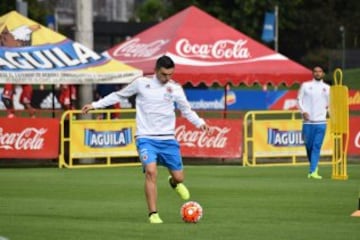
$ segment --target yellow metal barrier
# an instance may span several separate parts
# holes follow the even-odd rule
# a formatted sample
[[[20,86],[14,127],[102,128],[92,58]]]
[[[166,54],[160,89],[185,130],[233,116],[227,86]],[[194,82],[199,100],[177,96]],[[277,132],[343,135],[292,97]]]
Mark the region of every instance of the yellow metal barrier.
[[[244,133],[244,141],[243,164],[244,166],[271,165],[283,165],[308,164],[308,161],[306,157],[306,152],[302,138],[302,120],[300,112],[296,111],[248,111],[244,117],[243,125]],[[333,150],[333,146],[329,129],[328,127],[321,152],[321,156],[329,156],[328,162],[326,162],[327,158],[321,160],[321,164],[326,163],[330,164],[331,157]],[[262,161],[257,161],[262,157]]]
[[[332,178],[335,179],[345,180],[348,179],[347,170],[347,153],[349,137],[349,107],[348,98],[349,100],[348,88],[342,85],[343,75],[341,69],[336,69],[334,72],[334,85],[330,89],[330,109],[331,129],[331,133],[333,138],[334,144],[334,150],[332,158]]]
[[[64,112],[61,118],[61,142],[58,168],[64,167],[69,168],[109,167],[116,166],[139,166],[140,164],[137,160],[138,155],[136,150],[134,134],[135,134],[135,109],[108,110],[95,110],[91,111],[87,114],[83,115],[80,110],[73,110]],[[120,114],[122,119],[112,119],[112,114]]]

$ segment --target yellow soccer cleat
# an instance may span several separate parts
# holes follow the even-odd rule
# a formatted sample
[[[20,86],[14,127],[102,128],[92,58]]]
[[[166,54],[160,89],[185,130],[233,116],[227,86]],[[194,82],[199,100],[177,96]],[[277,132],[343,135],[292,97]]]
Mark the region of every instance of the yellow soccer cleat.
[[[182,183],[179,183],[175,186],[173,185],[171,180],[172,178],[170,175],[168,178],[170,186],[175,189],[175,190],[181,198],[181,199],[186,200],[190,199],[190,195],[189,191],[186,186]]]
[[[154,213],[150,215],[149,218],[149,222],[153,224],[156,224],[163,223],[163,222],[158,213]]]
[[[309,179],[315,179],[319,180],[322,179],[322,176],[318,175],[319,174],[315,171],[316,172],[309,173],[308,176]]]

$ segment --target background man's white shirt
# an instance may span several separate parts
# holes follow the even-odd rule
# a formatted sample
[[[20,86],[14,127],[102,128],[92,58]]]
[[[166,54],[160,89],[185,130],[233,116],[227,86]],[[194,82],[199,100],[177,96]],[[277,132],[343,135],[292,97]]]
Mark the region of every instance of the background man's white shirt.
[[[309,81],[302,84],[298,94],[298,102],[299,108],[302,113],[307,112],[309,115],[309,121],[313,122],[317,122],[326,121],[326,115],[328,110],[329,104],[330,88],[327,84],[322,81],[317,81],[314,79],[311,81]]]

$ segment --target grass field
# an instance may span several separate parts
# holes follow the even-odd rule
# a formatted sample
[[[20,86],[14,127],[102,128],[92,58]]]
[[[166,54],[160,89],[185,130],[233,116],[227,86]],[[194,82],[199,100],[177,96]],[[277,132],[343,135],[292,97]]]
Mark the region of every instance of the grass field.
[[[349,89],[358,90],[360,90],[360,68],[356,68],[358,69],[352,69],[346,70],[344,71],[343,82],[344,85],[348,86]]]
[[[110,239],[154,239],[158,240],[211,239],[247,239],[302,240],[306,239],[327,240],[331,239],[342,240],[358,240],[360,235],[360,218],[350,216],[358,207],[360,180],[360,164],[349,165],[349,181],[330,180],[331,166],[321,166],[321,172],[325,178],[321,181],[309,180],[305,177],[308,167],[257,167],[253,168],[236,166],[186,166],[187,184],[192,194],[192,199],[201,203],[204,209],[204,218],[197,224],[184,224],[180,218],[179,209],[183,203],[167,184],[167,173],[164,168],[159,168],[159,211],[165,224],[153,225],[148,223],[143,190],[143,176],[139,167],[99,169],[80,169],[76,170],[49,168],[6,168],[0,170],[0,236],[12,240],[66,239],[71,240]]]

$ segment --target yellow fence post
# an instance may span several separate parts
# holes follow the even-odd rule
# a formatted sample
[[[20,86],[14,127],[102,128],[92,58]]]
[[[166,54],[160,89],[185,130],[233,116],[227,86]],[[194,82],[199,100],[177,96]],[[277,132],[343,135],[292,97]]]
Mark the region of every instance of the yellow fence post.
[[[334,72],[334,85],[330,89],[330,118],[331,134],[333,139],[334,145],[334,149],[332,157],[332,179],[344,180],[348,179],[347,170],[347,154],[349,135],[349,121],[348,92],[348,88],[342,85],[343,74],[341,69],[337,68]]]

